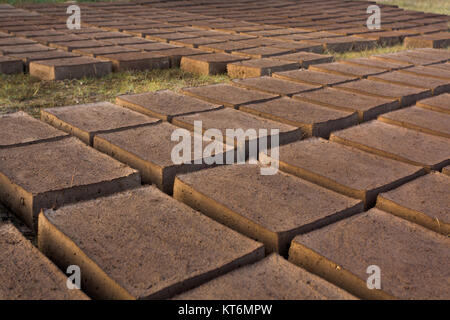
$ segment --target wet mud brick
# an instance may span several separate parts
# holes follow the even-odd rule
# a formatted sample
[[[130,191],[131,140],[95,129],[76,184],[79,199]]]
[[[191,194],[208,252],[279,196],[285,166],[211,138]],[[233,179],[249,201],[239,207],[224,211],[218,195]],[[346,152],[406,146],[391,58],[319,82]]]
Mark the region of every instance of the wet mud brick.
[[[60,50],[50,50],[52,51],[48,51],[34,52],[27,53],[13,54],[14,58],[21,59],[25,65],[27,70],[28,67],[29,69],[29,63],[32,61],[47,60],[56,59],[60,59],[77,57],[81,56],[79,54],[75,54],[68,52]]]
[[[259,59],[272,57],[287,54],[292,53],[293,49],[287,49],[272,47],[255,47],[257,48],[245,49],[246,50],[233,51],[232,54],[237,54],[237,55],[249,57],[253,59]]]
[[[89,298],[79,290],[69,290],[66,285],[67,277],[20,233],[12,224],[0,222],[0,265],[2,272],[0,275],[0,298],[3,300],[84,300]]]
[[[38,245],[40,249],[63,269],[72,264],[80,266],[82,274],[82,287],[91,297],[101,299],[165,299],[182,292],[248,263],[252,263],[264,257],[264,249],[262,245],[239,234],[219,224],[150,186],[116,194],[111,196],[64,207],[56,211],[48,210],[40,215]]]
[[[147,41],[147,43],[124,45],[128,48],[135,49],[141,51],[146,51],[150,52],[157,51],[163,51],[165,50],[179,48],[177,46],[164,43],[155,42]]]
[[[262,102],[278,98],[280,96],[261,92],[260,91],[250,90],[226,84],[217,84],[215,85],[210,85],[197,87],[183,88],[182,93],[211,103],[223,105],[230,108],[237,108],[242,105],[251,103]]]
[[[378,194],[395,188],[425,173],[423,168],[407,164],[375,155],[320,138],[312,138],[279,147],[279,168],[283,171],[297,176],[329,189],[353,198],[362,200],[367,208],[374,205]],[[268,157],[265,153],[260,157]]]
[[[100,60],[88,57],[75,57],[73,58],[54,59],[33,61],[29,65],[29,69],[30,75],[41,79],[42,80],[59,80],[88,77],[102,77],[112,72],[112,65],[110,61]]]
[[[12,74],[23,73],[23,62],[19,59],[14,57],[4,56],[0,56],[0,73],[7,74]]]
[[[435,67],[429,66],[417,66],[410,68],[404,69],[398,71],[407,74],[411,74],[417,76],[428,77],[445,80],[450,80],[450,70],[447,70],[443,68],[439,68],[439,65],[432,65]]]
[[[263,76],[269,76],[275,72],[279,72],[289,70],[296,70],[300,68],[300,64],[297,62],[293,62],[277,60],[272,58],[265,58],[261,59],[251,59],[251,60],[229,63],[227,67],[228,75],[232,78],[249,78]]]
[[[155,124],[160,121],[142,114],[113,104],[108,102],[101,102],[88,104],[44,109],[41,110],[41,120],[46,122],[56,128],[71,134],[75,136],[87,144],[92,146],[94,137],[96,134],[112,132],[137,127]]]
[[[369,79],[364,79],[358,81],[346,83],[335,86],[335,88],[340,90],[381,98],[397,100],[401,106],[408,106],[414,104],[416,101],[427,98],[431,96],[431,90],[427,89],[411,87],[378,81],[374,81]]]
[[[173,118],[172,123],[177,126],[187,129],[191,131],[195,131],[195,121],[201,121],[203,133],[206,137],[213,139],[214,135],[210,132],[207,132],[208,129],[215,129],[221,132],[223,143],[235,147],[241,148],[245,147],[244,152],[249,150],[248,144],[252,141],[257,141],[261,138],[267,137],[267,145],[271,145],[272,130],[279,129],[278,137],[280,145],[302,139],[305,133],[302,130],[293,126],[255,116],[247,113],[232,109],[225,108],[218,110]],[[245,137],[236,136],[238,130],[244,130]],[[267,130],[265,135],[258,130]],[[255,131],[256,136],[252,135],[250,131]],[[232,130],[232,132],[227,132],[227,130]]]
[[[190,160],[182,163],[175,163],[172,158],[172,153],[175,147],[180,144],[178,140],[172,141],[171,136],[176,130],[180,128],[167,123],[163,123],[152,126],[140,127],[121,131],[96,135],[94,139],[94,147],[98,150],[109,155],[126,164],[138,170],[141,174],[143,182],[155,184],[160,189],[168,194],[172,194],[175,175],[182,173],[191,172],[203,169],[214,164],[214,156],[207,157],[203,156],[203,151],[205,146],[211,143],[210,139],[203,139],[200,156],[194,153],[194,138],[189,143],[191,149]],[[220,163],[224,163],[225,154],[226,148],[221,144]]]
[[[418,101],[416,105],[419,107],[428,109],[444,113],[450,113],[450,94],[446,93],[448,94],[444,94],[430,98]]]
[[[436,172],[431,172],[430,174],[410,182],[394,190],[378,195],[377,207],[383,210],[418,224],[447,236],[450,234],[450,213],[448,209],[450,206],[450,177],[442,173]]]
[[[275,78],[298,82],[302,83],[315,85],[322,86],[331,86],[345,83],[357,80],[358,77],[337,75],[320,72],[309,70],[292,70],[294,71],[277,72],[273,74],[274,79]]]
[[[189,48],[181,47],[179,48],[171,48],[158,51],[154,51],[154,53],[164,55],[168,57],[170,61],[170,67],[172,68],[176,68],[180,67],[180,65],[182,57],[187,56],[193,56],[198,55],[205,54],[205,52],[200,50]]]
[[[0,200],[16,214],[30,227],[38,227],[34,223],[41,208],[53,208],[73,202],[80,201],[134,187],[140,184],[140,176],[136,171],[101,153],[87,146],[76,138],[65,138],[60,140],[0,150],[0,157],[2,161],[0,167]]]
[[[98,56],[98,58],[108,60],[112,62],[113,71],[118,72],[128,70],[141,70],[164,69],[169,68],[170,64],[168,57],[164,55],[151,52],[131,52],[129,53],[122,53],[103,55]]]
[[[174,198],[183,202],[200,211],[210,217],[241,233],[264,243],[266,248],[266,252],[277,252],[283,255],[287,253],[290,242],[295,235],[310,231],[362,211],[363,205],[361,201],[349,198],[296,177],[279,172],[273,175],[261,175],[260,166],[244,164],[222,166],[198,172],[176,176],[174,187]]]
[[[256,90],[268,93],[281,95],[282,96],[291,96],[298,93],[311,91],[316,90],[320,88],[320,86],[309,85],[275,78],[266,76],[261,77],[240,79],[233,80],[232,84],[241,87],[252,90]]]
[[[450,32],[444,32],[440,33],[435,33],[410,37],[406,37],[404,41],[404,46],[411,48],[447,48],[450,44]]]
[[[403,127],[434,135],[450,138],[450,114],[444,114],[437,112],[414,106],[385,114],[378,117],[379,121],[400,126]]]
[[[312,65],[332,62],[333,60],[333,56],[329,55],[318,54],[309,52],[296,52],[298,53],[293,53],[284,55],[280,55],[272,58],[276,59],[288,61],[298,62],[302,68],[307,68]]]
[[[357,112],[359,121],[362,122],[374,119],[380,114],[394,110],[399,108],[400,106],[398,101],[394,99],[388,99],[368,96],[350,92],[339,90],[332,88],[321,88],[323,89],[313,91],[300,93],[293,96],[294,99],[321,105],[326,107],[349,112]]]
[[[21,146],[42,142],[55,141],[68,136],[67,134],[52,127],[34,118],[23,112],[15,112],[17,113],[7,114],[0,116],[0,149],[3,149]]]
[[[386,70],[386,69],[390,71],[411,68],[409,67],[413,67],[413,64],[409,64],[392,62],[384,61],[375,59],[365,58],[355,58],[353,59],[343,60],[339,63],[345,64],[349,64],[353,65],[364,66]]]
[[[187,47],[194,48],[207,47],[211,45],[222,43],[226,42],[223,40],[214,39],[210,37],[199,37],[197,38],[184,39],[178,40],[170,41],[171,44]],[[214,51],[212,50],[206,50],[202,49],[200,50],[207,51]],[[225,49],[224,51],[221,52],[225,52]]]
[[[11,55],[24,53],[37,52],[41,52],[46,51],[55,50],[55,48],[51,48],[40,44],[31,44],[27,45],[9,46],[0,46],[0,54],[7,55]]]
[[[125,38],[117,38],[105,39],[101,41],[107,43],[109,44],[124,46],[138,44],[147,44],[149,41],[139,37],[129,37]]]
[[[427,170],[439,170],[450,163],[450,143],[449,139],[428,134],[378,121],[373,121],[351,128],[345,129],[331,134],[330,140],[361,149],[362,150],[389,158],[415,165],[423,166]]]
[[[87,56],[95,57],[103,55],[115,54],[122,53],[136,52],[139,50],[129,48],[122,46],[109,46],[105,47],[100,47],[90,48],[76,49],[71,52]]]
[[[311,66],[309,69],[310,70],[327,73],[352,77],[365,78],[371,75],[376,75],[385,73],[389,71],[388,69],[382,69],[365,66],[360,65],[356,65],[346,64],[339,62],[335,62],[333,63],[329,63]]]
[[[391,298],[412,299],[449,299],[448,283],[449,273],[448,267],[450,239],[440,234],[375,208],[363,213],[340,221],[309,233],[298,236],[293,240],[289,254],[290,261],[314,273],[359,297],[367,299],[387,299]],[[368,288],[366,283],[369,276],[366,272],[370,265],[377,265],[381,271],[381,290]]]
[[[63,42],[51,43],[50,46],[51,47],[68,51],[71,51],[77,49],[81,49],[99,47],[111,46],[114,44],[103,42],[105,41],[89,40],[82,40],[78,41],[71,41]]]
[[[430,89],[433,95],[438,95],[442,93],[450,92],[450,78],[446,80],[423,76],[411,74],[407,74],[400,71],[396,71],[387,73],[378,75],[373,75],[368,77],[369,81],[370,80],[385,82],[388,84],[392,84],[393,83],[399,85],[417,88],[422,89]]]
[[[300,101],[289,98],[283,98],[275,100],[259,103],[245,105],[240,107],[239,110],[250,113],[256,116],[265,118],[300,128],[305,136],[313,136],[328,137],[332,131],[343,129],[358,123],[358,117],[356,112],[352,112],[332,109],[315,104]]]
[[[429,65],[442,62],[447,62],[448,58],[436,56],[432,57],[431,53],[427,53],[418,51],[404,51],[400,52],[387,54],[375,55],[370,58],[372,59],[376,59],[384,61],[401,63],[417,65]]]
[[[173,117],[215,110],[223,107],[222,105],[210,103],[204,101],[190,96],[177,93],[170,90],[161,90],[159,91],[139,94],[118,96],[116,99],[117,104],[143,114],[170,122]]]
[[[37,42],[32,40],[25,39],[16,37],[8,37],[6,38],[0,38],[0,47],[13,46],[28,45],[33,44],[37,44]]]
[[[227,71],[227,64],[244,60],[248,59],[250,58],[233,55],[221,53],[212,53],[208,54],[199,55],[191,56],[183,56],[181,60],[180,65],[181,69],[190,72],[199,74],[210,75],[226,73]]]
[[[190,300],[218,300],[239,299],[246,300],[250,299],[261,300],[277,299],[278,300],[323,300],[327,299],[340,300],[351,300],[356,298],[343,290],[289,262],[282,257],[276,254],[271,254],[266,258],[251,265],[242,267],[218,278],[212,280],[200,286],[180,295],[176,296],[175,299]]]
[[[253,44],[247,44],[246,41],[227,41],[227,42],[215,40],[217,41],[214,43],[198,45],[197,47],[201,50],[209,52],[226,53],[238,52],[241,50],[249,49],[257,47],[257,45]],[[189,42],[189,40],[186,41]]]

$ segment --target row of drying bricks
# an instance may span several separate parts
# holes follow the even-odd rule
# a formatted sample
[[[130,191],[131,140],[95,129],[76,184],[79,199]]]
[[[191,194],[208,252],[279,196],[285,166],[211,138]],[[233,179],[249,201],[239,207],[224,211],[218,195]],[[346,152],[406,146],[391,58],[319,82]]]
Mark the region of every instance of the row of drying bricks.
[[[329,97],[351,98],[374,114],[386,112],[430,95],[432,91],[374,81],[367,87],[362,80],[352,82],[353,92],[328,87],[302,94],[316,96],[315,104],[229,85],[218,85],[184,89],[185,96],[169,91],[118,97],[117,103],[140,112],[105,103],[43,110],[42,118],[63,132],[23,114],[2,116],[1,180],[1,200],[16,214],[38,231],[38,247],[63,270],[73,264],[81,266],[83,291],[93,298],[168,298],[186,291],[183,298],[448,298],[448,189],[449,139],[448,124],[449,94],[443,94],[420,101],[416,106],[388,113],[373,121],[332,133],[329,140],[315,137],[300,141],[306,135],[312,136],[321,131],[326,139],[329,132],[356,124],[350,113],[319,105]],[[280,173],[262,176],[257,165],[236,165],[212,167],[208,163],[173,165],[171,152],[176,143],[169,138],[177,127],[192,129],[194,120],[202,120],[204,128],[276,128],[280,130]],[[16,273],[22,260],[27,267],[39,264],[36,273],[26,275],[37,281],[47,280],[46,285],[27,287],[31,282],[17,283],[19,277],[6,273],[3,289],[7,297],[80,298],[80,293],[66,290],[61,272],[49,271],[55,268],[27,243],[10,224],[2,226],[4,270]],[[369,290],[365,283],[367,265],[379,265],[383,273],[383,290]],[[27,259],[13,257],[25,249]],[[86,143],[68,137],[63,131],[71,133]],[[397,98],[386,99],[386,92],[392,92]],[[141,187],[141,180],[156,185]],[[258,116],[243,111],[257,110]],[[273,115],[279,109],[285,117]],[[379,90],[377,98],[369,90]],[[219,100],[224,107],[210,102]],[[42,208],[52,208],[40,214]],[[324,130],[313,130],[318,125]],[[189,209],[185,204],[203,213]]]
[[[181,56],[198,56],[184,63],[184,70],[207,74],[225,73],[227,63],[245,60],[252,58],[275,57],[283,62],[271,61],[279,66],[283,65],[284,69],[293,69],[301,67],[296,61],[302,60],[307,64],[331,61],[331,56],[302,52],[298,55],[292,54],[300,50],[305,51],[323,52],[323,44],[306,45],[258,39],[254,36],[232,35],[215,31],[208,31],[192,28],[180,28],[176,30],[187,29],[191,31],[164,34],[167,38],[161,39],[154,35],[148,35],[152,30],[140,34],[156,40],[168,42],[167,36],[175,36],[180,39],[171,39],[170,43],[187,46],[181,47],[165,43],[156,43],[145,39],[132,37],[128,34],[119,32],[109,32],[96,28],[88,28],[70,33],[52,30],[25,30],[26,26],[17,27],[13,25],[4,27],[6,31],[13,32],[20,36],[25,36],[31,39],[14,38],[3,33],[2,53],[13,58],[4,57],[3,73],[20,72],[23,68],[22,64],[17,58],[22,59],[32,75],[48,80],[94,75],[101,76],[111,71],[111,62],[114,70],[119,71],[131,69],[137,70],[180,66]],[[79,58],[79,54],[111,60],[107,63],[90,58]],[[351,49],[354,41],[339,45]],[[157,24],[161,28],[170,29],[171,24]],[[365,45],[375,44],[374,40],[367,44],[365,40],[358,39]],[[74,52],[65,52],[52,47],[65,50]],[[199,47],[203,50],[192,49]],[[36,28],[30,24],[29,28]],[[198,32],[202,33],[200,39]]]
[[[160,35],[151,35],[152,29],[145,32],[138,32],[139,35],[150,37],[154,40],[185,46],[179,47],[165,43],[157,43],[120,32],[108,32],[98,28],[88,28],[68,33],[65,24],[56,19],[46,21],[43,30],[35,30],[35,25],[15,26],[18,21],[4,27],[6,30],[31,39],[5,38],[10,35],[3,34],[2,53],[12,57],[2,57],[2,73],[20,72],[23,68],[21,58],[27,67],[33,61],[29,73],[46,80],[76,78],[95,75],[102,76],[114,70],[119,71],[131,69],[139,70],[180,66],[181,57],[188,57],[182,65],[184,70],[205,74],[226,73],[226,65],[231,62],[236,62],[252,58],[276,57],[277,61],[266,59],[249,63],[249,67],[261,64],[274,69],[294,69],[312,64],[332,61],[330,56],[309,53],[304,51],[322,52],[328,44],[302,44],[297,41],[292,42],[276,41],[267,38],[263,39],[253,36],[235,35],[186,27],[172,28],[170,24],[147,23],[149,28],[159,27],[155,30],[174,30]],[[376,41],[355,38],[344,42],[337,42],[331,49],[345,51],[357,46],[361,50],[361,45],[368,46],[375,45]],[[79,57],[79,54],[109,60],[103,61],[85,57]],[[35,23],[36,16],[31,15],[29,22]],[[44,30],[50,25],[58,30]],[[240,77],[235,72],[231,71],[231,77]],[[132,34],[138,31],[130,27]],[[214,52],[205,55],[205,51]],[[62,51],[51,47],[67,50]],[[203,50],[192,49],[198,47]]]

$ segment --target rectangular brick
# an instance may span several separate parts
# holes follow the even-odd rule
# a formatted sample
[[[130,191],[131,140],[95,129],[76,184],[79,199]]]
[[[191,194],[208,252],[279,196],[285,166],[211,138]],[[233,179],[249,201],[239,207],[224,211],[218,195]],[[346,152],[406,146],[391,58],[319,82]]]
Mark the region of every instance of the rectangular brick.
[[[204,135],[211,139],[220,139],[214,136],[215,133],[206,130],[211,129],[220,131],[223,143],[233,147],[245,148],[243,151],[247,152],[249,150],[248,145],[251,142],[258,142],[260,138],[267,137],[269,146],[271,139],[271,130],[279,130],[278,137],[280,145],[302,139],[304,134],[301,129],[294,126],[255,116],[248,113],[227,108],[184,116],[180,116],[173,118],[172,123],[177,126],[193,131],[196,130],[194,126],[196,121],[201,121],[202,128]],[[236,131],[243,130],[244,136],[236,136]],[[267,130],[266,134],[260,133],[259,130]]]
[[[49,45],[52,43],[66,42],[75,41],[84,41],[88,39],[89,39],[89,37],[81,35],[67,34],[61,34],[63,35],[42,36],[32,38],[33,40],[45,45]]]
[[[0,54],[7,55],[11,55],[23,53],[40,52],[54,50],[56,49],[52,48],[39,44],[30,44],[28,45],[7,46],[4,46],[0,47]]]
[[[375,205],[378,194],[395,188],[425,173],[423,168],[388,159],[320,138],[312,138],[279,147],[279,169],[334,191],[356,199],[362,200],[367,208]],[[275,161],[266,155],[261,153],[261,157]]]
[[[361,66],[365,66],[373,68],[377,68],[382,70],[386,70],[386,69],[390,71],[410,68],[414,66],[411,64],[400,63],[384,61],[375,59],[365,58],[355,58],[351,59],[338,61],[341,63]]]
[[[430,174],[410,182],[398,188],[388,192],[379,194],[377,202],[377,207],[385,211],[418,224],[447,236],[450,232],[450,214],[447,209],[450,207],[450,197],[448,197],[448,190],[450,190],[450,177],[438,172],[431,172]]]
[[[301,52],[293,53],[274,57],[274,59],[277,59],[287,61],[294,61],[300,63],[301,68],[307,68],[312,65],[326,63],[333,61],[333,56],[320,54],[309,52],[305,52]]]
[[[200,156],[195,151],[194,138],[189,142],[191,150],[189,161],[185,161],[182,163],[175,163],[172,157],[172,152],[179,142],[171,139],[172,134],[179,128],[167,123],[163,123],[152,126],[148,126],[140,127],[108,133],[99,134],[94,137],[94,147],[98,150],[111,156],[135,169],[139,170],[143,182],[154,184],[165,193],[172,194],[174,179],[177,174],[197,171],[208,167],[215,164],[215,160],[220,157],[220,163],[225,163],[225,152],[233,149],[220,144],[221,152],[208,157],[203,155],[203,147],[210,144],[212,140],[205,138],[199,138],[202,145]]]
[[[75,136],[87,144],[92,145],[93,141],[95,135],[148,125],[154,124],[159,122],[157,119],[151,118],[137,112],[123,108],[108,102],[100,102],[88,104],[53,108],[41,109],[41,120],[61,130],[69,133]]]
[[[281,254],[286,254],[291,240],[296,235],[310,231],[362,211],[363,206],[361,201],[351,199],[308,182],[296,177],[279,172],[274,175],[260,175],[260,167],[256,165],[241,165],[222,166],[194,173],[180,175],[176,177],[174,187],[174,198],[183,202],[231,228],[265,244],[266,252],[277,252]]]
[[[222,105],[209,103],[199,99],[167,90],[161,90],[159,91],[139,94],[118,96],[116,99],[117,104],[143,114],[170,122],[174,117],[219,109],[224,107]]]
[[[377,120],[387,123],[396,125],[415,130],[429,134],[450,138],[450,115],[444,114],[418,107],[413,106],[408,108],[402,109],[379,116]]]
[[[65,138],[57,141],[46,142],[6,149],[0,149],[0,155],[2,162],[0,169],[0,199],[30,227],[38,227],[35,223],[39,211],[44,208],[54,208],[70,203],[83,200],[137,186],[141,181],[138,173],[115,160],[88,147],[76,138]]]
[[[251,78],[261,76],[269,76],[275,72],[281,72],[289,70],[296,70],[300,68],[300,64],[297,62],[283,61],[275,59],[276,57],[271,58],[255,59],[233,63],[229,63],[227,67],[228,75],[233,78]]]
[[[170,41],[171,44],[188,47],[194,48],[198,48],[201,47],[201,50],[206,51],[215,51],[213,50],[204,50],[205,47],[212,46],[216,44],[224,43],[226,41],[222,40],[214,39],[210,37],[196,37],[198,38],[194,38],[177,40]],[[225,50],[221,51],[216,51],[219,52],[225,52]]]
[[[247,300],[268,300],[272,299],[287,300],[317,300],[321,299],[344,300],[352,300],[356,298],[345,291],[302,269],[289,262],[282,257],[276,254],[272,254],[264,259],[251,265],[240,268],[180,295],[176,296],[175,299],[188,300],[228,300],[232,299]]]
[[[431,90],[415,88],[396,84],[370,80],[369,79],[359,80],[360,81],[346,83],[338,85],[334,88],[341,90],[375,97],[398,100],[401,106],[409,106],[417,101],[431,96]]]
[[[15,112],[17,113],[7,114],[0,116],[0,149],[3,149],[43,142],[55,141],[67,136],[67,134],[52,127],[34,118],[23,112]]]
[[[139,37],[128,37],[126,38],[118,38],[104,39],[103,42],[114,45],[128,45],[141,44],[145,44],[149,42],[149,41]]]
[[[259,59],[272,57],[287,54],[292,53],[293,49],[285,49],[268,46],[266,47],[255,47],[253,48],[236,51],[232,51],[232,54],[235,54],[248,57],[254,59]]]
[[[14,57],[4,56],[0,56],[0,73],[7,74],[12,74],[23,73],[24,69],[24,67],[23,62],[19,59]]]
[[[390,299],[394,298],[407,299],[448,299],[449,295],[446,284],[448,277],[448,270],[446,261],[450,260],[449,238],[377,209],[372,209],[367,212],[340,221],[315,231],[296,237],[292,243],[289,254],[289,260],[311,272],[316,274],[357,296],[366,299]],[[380,267],[382,289],[369,289],[367,285],[368,273],[367,268],[373,265]]]
[[[404,51],[400,52],[394,53],[375,55],[370,58],[391,62],[410,64],[417,65],[428,65],[441,62],[445,62],[446,60],[434,58],[425,54],[421,55],[411,54],[411,51]]]
[[[280,79],[283,79],[296,82],[314,85],[323,86],[332,86],[349,82],[354,81],[359,78],[351,76],[346,76],[330,74],[309,70],[301,70],[296,70],[281,72],[277,72],[273,74],[273,77]]]
[[[447,138],[435,136],[408,129],[378,121],[372,121],[355,127],[332,133],[330,137],[330,140],[354,147],[389,158],[415,165],[423,166],[427,170],[439,170],[450,163],[450,154],[449,141]]]
[[[107,54],[98,56],[100,59],[104,59],[108,60],[112,62],[112,67],[114,72],[119,72],[127,70],[143,70],[164,69],[169,68],[170,64],[168,57],[164,55],[158,54],[151,52],[130,52],[128,53]]]
[[[93,57],[97,57],[97,56],[113,54],[122,53],[137,52],[138,50],[133,49],[122,46],[108,46],[106,47],[85,48],[83,49],[76,49],[72,51],[73,53]]]
[[[324,88],[308,92],[304,92],[294,95],[292,98],[307,102],[321,105],[326,107],[344,111],[357,112],[359,121],[362,122],[374,119],[380,114],[394,110],[399,108],[400,106],[399,102],[394,99],[389,99],[373,97],[345,91],[339,90],[332,88]]]
[[[424,76],[411,74],[407,74],[403,72],[397,71],[382,74],[369,76],[368,79],[371,80],[384,82],[388,84],[392,84],[393,83],[399,85],[417,88],[422,89],[426,89],[431,90],[433,95],[438,95],[446,92],[450,92],[450,78],[446,80],[440,79]]]
[[[199,49],[204,51],[220,53],[226,53],[239,52],[240,50],[244,50],[248,49],[255,48],[258,46],[254,44],[247,44],[246,41],[227,41],[229,42],[224,42],[207,44],[203,44],[198,46]]]
[[[444,80],[450,80],[450,70],[447,70],[443,68],[436,68],[428,66],[415,66],[415,67],[404,69],[399,71],[406,74],[411,74],[415,76],[429,77]]]
[[[53,59],[32,61],[29,65],[29,72],[31,76],[37,77],[43,80],[58,80],[78,78],[89,77],[101,77],[111,73],[112,69],[111,61],[99,60],[87,57],[75,57],[73,58]]]
[[[172,45],[164,43],[153,42],[147,41],[146,43],[136,44],[126,44],[125,46],[128,48],[135,49],[141,51],[147,51],[151,52],[156,51],[163,51],[171,49],[175,49],[179,47]]]
[[[67,277],[20,233],[12,224],[0,222],[0,266],[2,270],[0,277],[0,296],[6,300],[88,300],[89,298],[79,290],[69,290],[66,285]]]
[[[180,66],[182,57],[187,56],[192,56],[204,54],[206,53],[203,51],[191,48],[181,47],[177,47],[175,48],[170,48],[159,51],[152,51],[155,53],[164,55],[168,57],[170,61],[170,67],[173,68],[179,68]]]
[[[189,72],[206,75],[210,75],[226,73],[227,69],[227,64],[244,60],[249,58],[239,56],[221,53],[211,53],[209,54],[198,55],[192,56],[186,56],[182,57],[180,65],[181,69]]]
[[[338,75],[362,78],[366,78],[371,75],[376,75],[385,73],[389,71],[388,69],[373,68],[373,67],[359,65],[347,64],[339,62],[335,62],[333,63],[326,63],[318,65],[314,65],[309,68],[310,70],[315,71],[328,73]]]
[[[211,103],[223,105],[230,108],[237,108],[242,105],[251,103],[262,102],[278,98],[279,95],[270,94],[252,90],[237,87],[226,84],[217,84],[213,85],[209,85],[197,87],[183,88],[182,93]]]
[[[5,38],[0,38],[0,47],[13,46],[28,45],[32,44],[36,44],[36,41],[26,39],[15,37],[9,37]]]
[[[291,96],[298,93],[311,91],[321,88],[318,86],[310,85],[293,82],[289,81],[266,76],[261,77],[240,79],[233,80],[232,84],[241,87],[248,89],[284,96]]]
[[[60,59],[78,57],[81,55],[59,50],[51,50],[53,51],[48,51],[34,52],[26,53],[14,54],[14,58],[17,58],[22,60],[25,65],[26,69],[29,67],[30,62],[35,61],[43,60]]]
[[[92,48],[97,47],[112,46],[113,44],[95,40],[81,40],[79,41],[71,41],[63,42],[51,43],[50,46],[51,47],[68,51],[73,51],[71,50],[79,49]]]
[[[418,101],[416,105],[419,107],[428,109],[439,112],[446,113],[450,113],[450,94],[446,93],[447,94],[441,94],[441,95],[426,99]]]
[[[83,288],[91,297],[99,299],[164,299],[201,284],[207,281],[248,263],[252,263],[264,257],[264,249],[262,245],[222,226],[201,214],[174,200],[154,187],[145,187],[95,200],[64,207],[56,211],[47,211],[39,216],[39,249],[64,269],[69,265],[78,265],[84,275]],[[120,234],[119,238],[110,236],[114,234]]]
[[[265,102],[246,105],[239,107],[240,110],[265,118],[283,123],[300,128],[306,136],[313,136],[328,137],[331,132],[337,130],[345,128],[357,124],[358,120],[356,112],[351,112],[332,109],[321,106],[316,104],[312,104],[288,98],[283,98]]]
[[[404,45],[409,48],[447,48],[450,44],[450,32],[442,32],[440,33],[435,33],[429,34],[410,37],[406,37],[404,41]]]

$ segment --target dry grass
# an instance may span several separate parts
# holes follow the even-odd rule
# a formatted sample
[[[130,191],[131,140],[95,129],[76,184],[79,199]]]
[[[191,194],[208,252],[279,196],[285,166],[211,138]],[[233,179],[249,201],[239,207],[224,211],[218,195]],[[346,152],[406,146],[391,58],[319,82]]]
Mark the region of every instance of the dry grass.
[[[167,89],[177,90],[183,87],[195,86],[226,82],[230,80],[226,75],[214,76],[203,76],[191,74],[178,69],[169,69],[165,70],[156,70],[137,72],[114,73],[102,78],[88,78],[77,80],[51,81],[42,81],[32,78],[28,74],[12,75],[0,75],[0,114],[13,112],[21,110],[38,117],[41,108],[53,107],[103,101],[114,101],[117,95],[131,93],[139,93]]]

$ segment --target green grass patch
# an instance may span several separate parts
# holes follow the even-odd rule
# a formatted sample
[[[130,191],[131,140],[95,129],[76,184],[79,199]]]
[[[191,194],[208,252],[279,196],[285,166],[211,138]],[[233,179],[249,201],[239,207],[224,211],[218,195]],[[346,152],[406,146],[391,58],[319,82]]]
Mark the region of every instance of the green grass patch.
[[[43,81],[33,78],[29,74],[11,75],[0,74],[0,114],[15,112],[21,110],[38,117],[41,108],[45,108],[104,101],[114,102],[116,95],[148,92],[165,89],[178,90],[183,87],[196,86],[218,83],[222,83],[230,81],[229,77],[225,75],[211,76],[195,75],[174,67],[174,69],[156,70],[138,72],[134,71],[119,73],[113,73],[103,78],[88,78],[77,80],[51,81]]]

